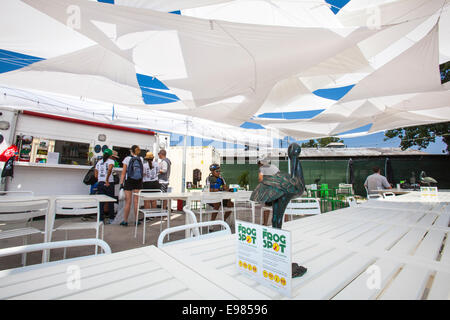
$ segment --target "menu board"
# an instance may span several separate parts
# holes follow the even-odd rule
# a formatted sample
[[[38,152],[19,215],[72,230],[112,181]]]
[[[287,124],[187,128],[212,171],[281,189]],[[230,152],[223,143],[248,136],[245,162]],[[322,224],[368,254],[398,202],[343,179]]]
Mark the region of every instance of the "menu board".
[[[438,188],[436,187],[420,187],[421,197],[425,199],[432,200],[434,200],[438,198]]]
[[[253,279],[259,283],[280,293],[286,296],[291,296],[292,269],[291,256],[291,235],[289,231],[263,226],[242,221],[236,220],[237,249],[236,260],[236,266],[239,272]]]
[[[20,147],[19,157],[19,161],[23,161],[28,162],[30,161],[30,156],[31,156],[33,137],[31,136],[23,135],[19,137],[18,143]]]

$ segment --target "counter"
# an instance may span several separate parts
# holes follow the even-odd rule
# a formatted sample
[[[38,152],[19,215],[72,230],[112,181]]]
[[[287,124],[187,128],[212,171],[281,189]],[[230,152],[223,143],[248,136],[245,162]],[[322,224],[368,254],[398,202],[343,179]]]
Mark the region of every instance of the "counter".
[[[79,165],[53,164],[38,163],[18,162],[14,162],[14,176],[11,182],[8,178],[6,190],[11,191],[33,191],[35,195],[55,195],[78,194],[90,194],[90,186],[83,184],[83,178],[91,166]],[[121,171],[123,168],[114,168],[114,171]]]

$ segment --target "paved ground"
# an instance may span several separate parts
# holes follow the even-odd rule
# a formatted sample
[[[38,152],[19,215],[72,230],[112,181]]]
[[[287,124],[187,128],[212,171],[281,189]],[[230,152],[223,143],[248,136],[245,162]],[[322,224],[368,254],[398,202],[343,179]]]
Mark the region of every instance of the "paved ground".
[[[154,220],[147,223],[146,238],[146,243],[142,245],[143,228],[142,224],[138,226],[137,235],[136,239],[134,236],[135,229],[134,225],[126,227],[108,224],[105,227],[104,240],[108,243],[111,248],[113,253],[145,246],[152,245],[156,246],[158,237],[160,233],[160,221],[158,217]],[[0,258],[0,270],[10,269],[22,266],[21,261],[21,255]],[[94,254],[94,246],[90,247],[77,247],[67,249],[67,258],[79,257]],[[95,238],[95,230],[82,230],[78,231],[69,231],[69,239]],[[0,240],[0,248],[10,247],[23,245],[22,238],[13,238],[9,239]],[[171,223],[171,227],[185,224],[185,220],[184,213],[178,211],[172,213]],[[27,265],[41,263],[42,256],[42,252],[34,252],[27,254]],[[55,249],[51,251],[50,260],[53,261],[63,259],[63,249]],[[251,221],[251,211],[241,211],[238,216],[240,220]],[[81,218],[56,218],[55,228],[68,220],[80,222]],[[52,241],[65,240],[65,233],[61,231],[52,233]],[[40,243],[43,239],[43,235],[33,235],[29,237],[28,244],[35,243]],[[184,238],[184,231],[175,233],[169,237],[171,241]],[[234,234],[234,219],[232,214],[227,221],[230,226]],[[33,226],[39,228],[43,228],[44,220],[33,222]],[[256,223],[259,223],[259,210],[257,210],[256,219]],[[5,225],[0,224],[0,230],[5,229]],[[163,228],[167,227],[164,220]]]

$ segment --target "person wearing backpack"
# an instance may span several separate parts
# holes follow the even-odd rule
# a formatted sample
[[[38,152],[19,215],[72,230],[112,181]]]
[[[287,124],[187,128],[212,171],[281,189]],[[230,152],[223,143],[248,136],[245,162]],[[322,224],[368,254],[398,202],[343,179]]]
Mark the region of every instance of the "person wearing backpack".
[[[104,194],[111,197],[114,197],[114,179],[112,174],[112,170],[114,166],[113,153],[112,149],[105,149],[103,155],[102,159],[98,161],[95,167],[95,176],[98,182],[97,190],[97,194]],[[111,220],[114,214],[114,208],[112,204],[111,209],[109,203],[100,202],[100,221],[103,221],[106,216]]]
[[[119,224],[123,226],[128,226],[128,220],[131,204],[132,198],[134,206],[136,219],[137,219],[138,205],[138,197],[133,195],[133,193],[137,193],[141,189],[143,188],[143,180],[144,170],[143,166],[144,160],[139,155],[141,151],[138,145],[133,145],[131,148],[131,155],[126,157],[123,161],[123,167],[120,182],[121,188],[123,188],[125,195],[124,216],[124,220]]]

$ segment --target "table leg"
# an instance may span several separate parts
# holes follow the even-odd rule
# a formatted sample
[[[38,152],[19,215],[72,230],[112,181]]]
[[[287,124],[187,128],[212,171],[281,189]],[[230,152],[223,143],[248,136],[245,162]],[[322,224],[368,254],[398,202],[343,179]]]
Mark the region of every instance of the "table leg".
[[[172,199],[171,198],[167,200],[167,204],[168,216],[168,226],[170,226],[171,210],[171,201]],[[169,242],[170,240],[170,234],[167,235],[167,238]]]
[[[56,197],[50,197],[49,200],[49,206],[47,215],[45,222],[45,227],[44,242],[51,242],[52,234],[54,225],[56,209]],[[50,249],[45,249],[47,250],[43,250],[42,257],[42,263],[46,263],[49,262],[50,256]]]

